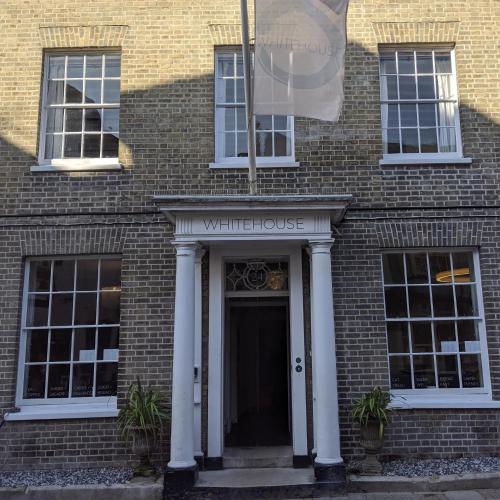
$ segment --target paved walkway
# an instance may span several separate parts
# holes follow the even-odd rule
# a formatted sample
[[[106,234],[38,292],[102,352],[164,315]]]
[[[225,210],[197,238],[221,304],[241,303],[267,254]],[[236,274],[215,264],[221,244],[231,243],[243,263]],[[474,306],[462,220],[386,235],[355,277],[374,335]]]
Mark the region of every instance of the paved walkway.
[[[480,500],[491,499],[500,500],[500,490],[470,490],[466,491],[451,491],[439,493],[358,493],[353,493],[342,496],[326,497],[316,498],[313,500],[326,500],[330,499],[335,500]]]

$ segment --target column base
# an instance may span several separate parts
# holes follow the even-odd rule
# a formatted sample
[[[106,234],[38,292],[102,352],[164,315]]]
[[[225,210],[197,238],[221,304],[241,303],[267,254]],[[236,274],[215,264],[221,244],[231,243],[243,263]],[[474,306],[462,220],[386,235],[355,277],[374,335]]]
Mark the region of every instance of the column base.
[[[206,457],[204,461],[205,466],[205,470],[221,470],[224,468],[223,465],[223,457]]]
[[[183,469],[177,469],[167,468],[164,478],[164,499],[171,499],[194,486],[198,479],[198,465],[197,465]]]
[[[332,464],[324,464],[314,463],[314,467],[315,477],[317,482],[322,482],[335,483],[341,485],[346,485],[346,468],[344,463]]]

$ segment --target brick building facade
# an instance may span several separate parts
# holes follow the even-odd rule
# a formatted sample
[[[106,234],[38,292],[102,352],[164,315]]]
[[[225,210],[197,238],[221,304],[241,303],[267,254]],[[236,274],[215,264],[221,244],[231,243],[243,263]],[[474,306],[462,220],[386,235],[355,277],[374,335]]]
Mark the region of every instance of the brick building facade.
[[[1,198],[0,227],[0,407],[7,419],[0,431],[0,468],[13,469],[130,464],[130,453],[117,436],[115,416],[130,383],[138,377],[171,395],[176,284],[176,250],[172,244],[183,210],[218,214],[213,197],[236,196],[235,210],[247,210],[247,173],[238,147],[237,104],[219,119],[218,85],[233,80],[238,93],[239,5],[235,0],[187,3],[173,0],[73,2],[58,0],[41,7],[38,2],[6,0],[1,8],[0,129]],[[336,348],[330,359],[337,372],[341,454],[347,460],[360,454],[358,431],[348,412],[352,400],[375,385],[394,389],[396,406],[384,451],[387,456],[457,456],[499,453],[500,383],[500,321],[497,314],[500,259],[499,189],[500,125],[498,54],[499,6],[495,0],[390,3],[379,0],[350,0],[344,107],[338,124],[298,118],[280,128],[277,118],[262,140],[274,144],[258,172],[261,213],[286,210],[273,197],[279,196],[300,211],[330,215],[335,227],[331,252]],[[209,273],[220,245],[201,239],[205,255],[201,258],[200,343],[195,451],[220,459],[209,450],[214,415],[210,406],[210,338],[213,284]],[[289,411],[304,418],[300,457],[315,449],[311,330],[310,259],[305,249],[316,235],[297,240],[303,306],[302,337],[304,408]],[[84,260],[99,279],[92,285],[79,283]],[[252,263],[251,254],[233,249],[227,254],[237,262]],[[122,272],[107,288],[101,283],[118,261]],[[69,274],[66,265],[77,275],[71,285],[55,284]],[[170,440],[166,440],[157,461],[168,462]],[[77,305],[90,295],[98,298],[97,306]],[[58,344],[58,331],[71,335],[70,344]],[[77,333],[90,326],[77,354]],[[119,319],[115,315],[113,293],[120,294]],[[72,317],[64,321],[64,308],[74,301]],[[84,315],[98,310],[97,320],[87,324]],[[117,337],[104,337],[119,327],[119,359]],[[264,249],[256,257],[272,255]]]

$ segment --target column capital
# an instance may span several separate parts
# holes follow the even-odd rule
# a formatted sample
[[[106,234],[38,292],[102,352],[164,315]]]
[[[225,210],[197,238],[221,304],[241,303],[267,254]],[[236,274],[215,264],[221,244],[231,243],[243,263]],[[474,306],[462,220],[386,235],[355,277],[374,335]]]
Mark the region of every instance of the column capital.
[[[177,256],[184,256],[201,257],[203,249],[198,241],[182,241],[172,240],[171,243],[176,249]]]
[[[309,254],[326,253],[331,253],[331,248],[335,240],[333,239],[317,240],[310,240],[308,243],[308,247],[307,249]]]

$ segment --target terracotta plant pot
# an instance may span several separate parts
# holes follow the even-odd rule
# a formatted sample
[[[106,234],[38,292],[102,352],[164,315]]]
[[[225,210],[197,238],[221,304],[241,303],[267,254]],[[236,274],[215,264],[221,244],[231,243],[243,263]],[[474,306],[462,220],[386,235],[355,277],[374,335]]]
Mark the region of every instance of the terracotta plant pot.
[[[366,426],[360,426],[360,444],[365,450],[365,458],[360,462],[361,470],[361,474],[368,475],[377,475],[382,473],[382,466],[379,461],[377,455],[382,449],[385,437],[380,435],[380,425],[378,421],[370,420]]]

